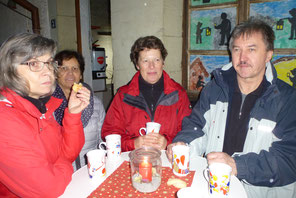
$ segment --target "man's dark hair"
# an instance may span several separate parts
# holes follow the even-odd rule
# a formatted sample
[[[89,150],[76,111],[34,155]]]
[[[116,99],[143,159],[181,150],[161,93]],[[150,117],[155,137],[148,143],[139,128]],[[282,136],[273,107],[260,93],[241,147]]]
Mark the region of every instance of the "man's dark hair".
[[[232,51],[233,45],[234,40],[240,37],[241,36],[249,36],[254,33],[261,33],[265,44],[266,46],[266,50],[269,51],[271,50],[272,52],[274,49],[274,43],[275,37],[274,32],[270,26],[262,20],[254,18],[250,18],[250,19],[237,25],[233,31],[230,39],[229,46],[230,51]]]

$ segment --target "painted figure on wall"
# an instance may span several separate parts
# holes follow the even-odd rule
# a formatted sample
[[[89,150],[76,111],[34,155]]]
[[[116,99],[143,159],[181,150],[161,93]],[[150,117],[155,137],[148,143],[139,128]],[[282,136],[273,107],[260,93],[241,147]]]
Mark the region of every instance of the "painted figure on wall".
[[[221,39],[219,45],[227,45],[228,43],[228,38],[230,37],[231,27],[231,23],[229,19],[227,19],[227,15],[224,11],[221,15],[221,20],[222,18],[221,24],[217,25],[218,26],[214,25],[215,29],[220,29]]]
[[[277,73],[277,77],[293,87],[296,88],[296,56],[286,55],[277,55],[273,57],[273,61],[272,62],[276,69]]]
[[[289,78],[292,83],[292,85],[295,89],[296,87],[296,68],[290,71],[291,72],[293,76],[290,75],[290,73],[287,73],[288,78]]]
[[[198,78],[198,80],[196,84],[196,88],[198,89],[202,89],[205,85],[205,83],[203,79],[203,76],[199,75]]]
[[[203,0],[202,3],[210,3],[210,0]],[[193,0],[196,1],[201,1],[199,0]]]
[[[190,65],[189,78],[189,88],[190,90],[194,90],[201,91],[202,89],[205,85],[205,78],[209,77],[210,74],[207,71],[200,58],[196,58]]]
[[[296,8],[294,8],[289,11],[289,12],[292,17],[293,18],[288,18],[288,20],[291,24],[291,32],[289,40],[292,40],[294,36],[294,39],[296,39]]]
[[[236,24],[236,18],[237,12],[236,7],[232,7],[228,8],[219,9],[199,10],[193,10],[190,15],[190,50],[227,50],[227,40],[230,35],[233,24]],[[222,13],[222,18],[220,17]]]
[[[201,43],[202,43],[202,36],[203,28],[201,28],[202,24],[201,22],[198,22],[196,28],[197,26],[196,31],[196,44]]]
[[[296,2],[295,0],[283,0],[279,1],[271,1],[259,3],[251,3],[250,5],[249,16],[259,18],[267,23],[272,26],[275,31],[276,41],[275,39],[274,47],[277,49],[295,49],[296,47]],[[288,78],[287,77],[285,72],[284,78]]]

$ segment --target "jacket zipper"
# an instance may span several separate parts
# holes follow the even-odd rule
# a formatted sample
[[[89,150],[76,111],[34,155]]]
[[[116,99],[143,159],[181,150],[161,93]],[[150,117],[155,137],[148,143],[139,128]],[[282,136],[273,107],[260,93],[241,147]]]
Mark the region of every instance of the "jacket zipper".
[[[154,119],[154,112],[155,114],[154,110],[154,106],[152,102],[151,106],[151,110],[153,115],[152,116]],[[152,85],[151,94],[154,92],[154,85]]]

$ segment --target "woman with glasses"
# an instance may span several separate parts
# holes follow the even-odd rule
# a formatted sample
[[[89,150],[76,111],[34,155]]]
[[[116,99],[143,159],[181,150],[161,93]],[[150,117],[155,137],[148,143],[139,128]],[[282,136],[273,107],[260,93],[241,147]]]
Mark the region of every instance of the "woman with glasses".
[[[63,99],[63,101],[59,108],[54,112],[56,119],[61,126],[64,115],[64,111],[67,106],[72,87],[74,83],[78,83],[81,81],[84,70],[85,64],[84,59],[82,55],[75,51],[68,50],[64,50],[58,53],[57,53],[54,59],[58,63],[57,78],[58,83],[54,92],[53,95],[58,98]],[[84,87],[88,88],[91,92],[90,103],[82,112],[81,120],[83,124],[85,137],[85,144],[82,149],[79,155],[73,163],[74,171],[87,164],[86,157],[86,153],[91,150],[96,149],[98,144],[101,142],[101,129],[105,116],[105,112],[104,107],[100,99],[94,96],[89,85],[85,83],[82,83]]]
[[[68,106],[65,111],[62,127],[56,121],[53,113],[61,104],[61,100],[51,96],[52,93],[55,88],[55,74],[57,63],[52,60],[57,46],[54,41],[35,34],[24,33],[12,37],[3,43],[0,49],[0,165],[0,197],[57,197],[62,194],[70,181],[73,171],[72,163],[78,155],[84,143],[83,125],[80,119],[82,110],[89,105],[90,93],[88,89],[82,88],[77,92],[71,92],[69,99]]]

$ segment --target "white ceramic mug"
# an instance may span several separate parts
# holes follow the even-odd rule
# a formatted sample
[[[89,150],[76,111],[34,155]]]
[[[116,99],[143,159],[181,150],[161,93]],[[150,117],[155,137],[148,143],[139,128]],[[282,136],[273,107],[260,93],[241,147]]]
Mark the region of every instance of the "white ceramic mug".
[[[139,134],[142,136],[146,134],[146,135],[150,133],[159,133],[159,131],[161,126],[162,125],[156,122],[147,122],[146,125],[146,127],[143,127],[139,129]],[[145,134],[142,134],[142,130],[146,131],[145,132]]]
[[[92,150],[87,153],[88,167],[88,172],[91,179],[98,179],[105,176],[106,174],[106,167],[105,169],[106,163],[106,151],[104,150],[94,149],[96,150]]]
[[[210,197],[227,197],[229,192],[230,181],[232,168],[228,165],[224,163],[214,163],[210,165],[209,166],[209,167],[204,170],[203,173],[205,178],[208,182],[208,190]]]
[[[185,145],[177,145],[172,148],[173,156],[173,166],[172,164],[173,169],[173,173],[178,176],[186,176],[189,172],[189,146]]]
[[[99,145],[99,149],[103,150],[104,148],[103,149],[102,145],[105,145],[107,152],[108,160],[118,160],[120,158],[121,152],[121,136],[117,134],[113,134],[105,136],[106,142],[101,142]]]

